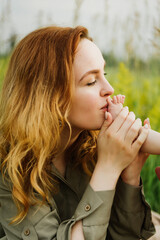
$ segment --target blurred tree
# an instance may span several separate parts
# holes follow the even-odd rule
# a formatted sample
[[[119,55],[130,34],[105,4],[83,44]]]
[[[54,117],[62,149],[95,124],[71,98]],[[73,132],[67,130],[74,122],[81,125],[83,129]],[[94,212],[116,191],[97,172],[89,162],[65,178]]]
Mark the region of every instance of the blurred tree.
[[[16,33],[12,33],[10,36],[10,38],[8,40],[8,46],[9,44],[8,49],[9,54],[11,51],[12,51],[16,44],[17,40],[17,34]]]

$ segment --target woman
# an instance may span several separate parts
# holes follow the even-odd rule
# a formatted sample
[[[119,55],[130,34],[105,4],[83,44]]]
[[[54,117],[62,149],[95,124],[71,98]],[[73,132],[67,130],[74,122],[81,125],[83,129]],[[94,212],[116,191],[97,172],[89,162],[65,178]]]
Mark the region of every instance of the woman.
[[[142,125],[140,119],[135,119],[135,115],[124,107],[113,123],[112,116],[107,110],[107,99],[114,91],[106,79],[104,69],[105,63],[100,51],[88,36],[87,30],[83,27],[71,28],[49,27],[34,31],[24,38],[17,46],[12,56],[2,90],[1,105],[0,140],[1,151],[0,211],[1,237],[7,239],[92,239],[114,239],[123,240],[143,238],[147,239],[155,232],[151,220],[151,214],[150,209],[144,198],[140,184],[140,172],[146,157],[138,151],[147,137],[148,129],[142,128],[141,134],[137,135]]]

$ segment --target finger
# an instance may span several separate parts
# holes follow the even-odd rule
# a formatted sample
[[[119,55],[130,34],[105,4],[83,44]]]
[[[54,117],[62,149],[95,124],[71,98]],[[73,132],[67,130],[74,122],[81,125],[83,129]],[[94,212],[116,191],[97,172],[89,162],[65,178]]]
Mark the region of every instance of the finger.
[[[140,133],[140,131],[142,127],[142,123],[141,119],[137,118],[139,119],[136,119],[129,129],[126,135],[125,140],[127,143],[132,144],[133,142],[134,141],[135,141]]]
[[[117,134],[119,134],[121,138],[125,139],[125,138],[130,127],[131,127],[135,120],[135,114],[133,112],[129,112],[129,113],[125,121],[122,125],[120,129],[119,128],[119,133]]]
[[[148,129],[144,127],[143,126],[141,132],[137,138],[133,143],[132,146],[135,151],[139,151],[146,139],[148,135],[149,129]]]
[[[104,123],[103,123],[101,128],[101,132],[105,132],[111,124],[112,122],[112,116],[109,112],[105,112],[105,119]]]
[[[120,112],[116,118],[115,119],[111,126],[109,128],[112,133],[114,133],[118,132],[120,128],[126,119],[129,113],[128,107],[124,107]]]
[[[160,166],[158,167],[156,167],[155,171],[158,178],[160,181]]]

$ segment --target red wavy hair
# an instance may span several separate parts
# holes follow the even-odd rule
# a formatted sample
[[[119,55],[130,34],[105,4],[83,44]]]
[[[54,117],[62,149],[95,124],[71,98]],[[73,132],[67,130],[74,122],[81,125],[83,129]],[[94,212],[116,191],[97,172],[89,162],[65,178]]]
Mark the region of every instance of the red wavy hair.
[[[67,119],[71,104],[72,94],[74,90],[72,67],[77,46],[82,38],[89,38],[87,29],[83,27],[70,28],[56,27],[52,26],[33,31],[24,38],[20,42],[15,49],[11,57],[7,73],[3,85],[0,103],[0,148],[1,170],[3,174],[7,173],[12,183],[13,187],[12,194],[18,209],[18,213],[12,222],[20,222],[27,214],[30,205],[39,202],[34,193],[36,191],[42,198],[42,203],[50,200],[50,192],[56,190],[56,180],[54,186],[53,182],[47,170],[52,158],[57,152],[58,147],[60,143],[60,135],[65,123],[71,128]],[[72,149],[72,155],[76,156],[77,163],[81,165],[86,173],[91,174],[90,165],[94,165],[94,161],[96,153],[96,133],[89,131],[85,131],[80,134],[79,138]]]

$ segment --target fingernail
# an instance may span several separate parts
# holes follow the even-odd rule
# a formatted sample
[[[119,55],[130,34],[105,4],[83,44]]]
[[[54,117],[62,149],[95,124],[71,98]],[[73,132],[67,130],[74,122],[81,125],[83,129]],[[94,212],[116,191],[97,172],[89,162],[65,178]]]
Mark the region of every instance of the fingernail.
[[[150,119],[149,118],[145,119],[150,123]]]
[[[105,117],[106,121],[108,117],[108,113],[106,112],[105,112]]]
[[[147,130],[148,128],[148,124],[145,124],[144,126]]]

